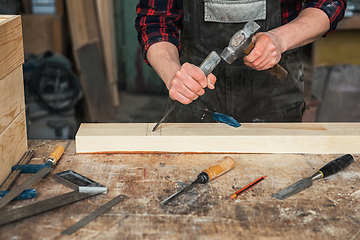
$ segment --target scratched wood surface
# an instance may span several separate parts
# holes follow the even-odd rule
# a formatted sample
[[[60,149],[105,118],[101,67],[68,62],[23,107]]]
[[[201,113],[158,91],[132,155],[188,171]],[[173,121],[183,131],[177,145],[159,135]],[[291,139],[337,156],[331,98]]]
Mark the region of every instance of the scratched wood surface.
[[[222,154],[75,154],[75,144],[73,140],[56,168],[49,176],[34,185],[38,192],[36,199],[13,202],[0,211],[14,208],[62,194],[71,190],[52,180],[53,173],[71,169],[109,187],[108,193],[75,203],[23,220],[0,227],[0,239],[229,239],[350,239],[360,239],[360,170],[359,155],[354,155],[355,162],[343,171],[326,179],[315,182],[311,187],[298,194],[283,201],[272,198],[272,194],[300,179],[311,175],[328,162],[342,155],[336,154],[317,155],[313,154],[229,154],[236,161],[234,169],[205,185],[199,185],[165,207],[159,206],[161,201],[195,179],[200,172],[225,155]],[[126,194],[128,198],[69,237],[61,235],[62,231],[119,194]],[[44,156],[48,155],[57,144],[65,146],[69,140],[57,141],[31,140],[28,147],[37,151],[31,163],[40,163]],[[235,192],[263,175],[267,176],[265,180],[233,200],[228,197]],[[16,185],[29,177],[22,174]]]

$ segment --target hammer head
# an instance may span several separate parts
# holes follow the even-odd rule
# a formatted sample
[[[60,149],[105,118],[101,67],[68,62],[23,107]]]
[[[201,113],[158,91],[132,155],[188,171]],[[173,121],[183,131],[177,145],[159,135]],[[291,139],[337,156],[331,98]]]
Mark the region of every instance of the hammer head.
[[[223,60],[230,64],[231,64],[236,60],[238,56],[246,50],[250,44],[252,40],[252,37],[260,30],[260,26],[255,22],[251,20],[245,24],[244,28],[235,33],[230,40],[228,47],[226,47],[220,55]]]

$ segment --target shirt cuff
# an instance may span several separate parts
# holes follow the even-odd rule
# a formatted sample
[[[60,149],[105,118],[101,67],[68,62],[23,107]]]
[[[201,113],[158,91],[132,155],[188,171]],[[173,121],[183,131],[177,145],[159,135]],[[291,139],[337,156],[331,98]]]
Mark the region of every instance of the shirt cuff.
[[[146,55],[148,50],[151,45],[158,42],[162,42],[164,41],[169,42],[175,45],[177,48],[179,52],[179,56],[180,56],[181,50],[181,45],[178,39],[174,37],[167,37],[169,38],[165,40],[164,38],[160,36],[161,37],[155,37],[149,38],[147,42],[145,42],[142,46],[142,50],[144,61],[150,66],[151,66],[147,59]]]
[[[323,35],[324,37],[328,35],[330,33],[334,32],[336,28],[338,23],[341,21],[344,16],[344,14],[346,6],[346,1],[339,0],[334,0],[330,2],[324,1],[323,4],[319,4],[319,1],[311,2],[305,5],[303,9],[308,8],[315,8],[320,9],[326,13],[329,18],[330,22],[330,29]]]

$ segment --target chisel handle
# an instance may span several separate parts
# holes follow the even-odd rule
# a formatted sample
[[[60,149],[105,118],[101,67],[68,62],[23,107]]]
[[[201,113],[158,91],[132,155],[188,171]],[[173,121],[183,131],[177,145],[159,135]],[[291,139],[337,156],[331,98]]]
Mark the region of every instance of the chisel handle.
[[[208,176],[209,177],[208,181],[210,181],[215,178],[221,175],[230,170],[234,167],[235,161],[230,157],[227,156],[225,157],[216,162],[207,169],[202,172],[205,172]]]
[[[277,64],[273,66],[275,67],[270,68],[265,71],[267,71],[272,75],[280,80],[284,80],[287,77],[288,73],[287,71],[278,64]],[[255,44],[251,42],[247,49],[243,52],[247,55],[250,53],[255,46]]]
[[[58,146],[57,146],[49,156],[46,163],[50,163],[52,167],[53,166],[56,165],[56,164],[63,154],[65,149],[64,148],[64,147],[60,145]]]
[[[323,176],[322,178],[332,175],[344,169],[354,162],[354,159],[352,155],[348,154],[345,155],[340,157],[330,162],[320,169],[319,172],[321,172]]]

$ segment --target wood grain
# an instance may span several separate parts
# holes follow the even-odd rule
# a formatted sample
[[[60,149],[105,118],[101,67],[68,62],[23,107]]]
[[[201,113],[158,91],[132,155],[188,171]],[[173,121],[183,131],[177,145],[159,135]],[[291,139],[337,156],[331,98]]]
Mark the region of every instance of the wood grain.
[[[27,150],[27,138],[26,125],[25,108],[21,112],[10,124],[0,135],[0,186],[11,172],[11,167],[18,163],[21,157]]]
[[[21,20],[20,16],[4,15],[0,15],[0,19],[3,21],[0,21],[0,79],[1,79],[20,65],[25,62],[24,61],[23,43],[22,34]]]
[[[72,190],[54,181],[52,177],[56,173],[71,169],[108,187],[108,194],[100,195],[29,218],[0,227],[0,239],[69,239],[73,240],[90,239],[187,239],[191,240],[204,239],[217,240],[221,239],[278,240],[310,239],[323,240],[335,239],[344,240],[354,240],[359,238],[360,206],[360,155],[354,155],[355,162],[342,171],[330,177],[314,182],[313,186],[283,201],[270,197],[276,192],[303,178],[310,176],[327,163],[341,155],[333,154],[204,154],[75,154],[75,142],[73,140],[54,170],[45,178],[32,185],[38,192],[38,198],[12,202],[3,210],[15,208],[60,195]],[[205,184],[198,184],[192,190],[165,206],[161,206],[160,202],[194,180],[200,172],[224,156],[231,156],[235,161],[235,167],[225,174]],[[128,198],[75,233],[70,236],[64,236],[61,232],[119,194],[125,194]],[[29,140],[29,149],[37,151],[30,164],[38,164],[59,144],[65,146],[68,140]],[[265,180],[232,200],[230,196],[238,190],[260,177],[266,176]],[[28,174],[21,174],[15,184],[19,184],[28,178]]]
[[[24,93],[23,77],[22,66],[19,66],[2,79],[0,81],[0,132],[1,134],[4,130],[17,115],[25,108]]]
[[[235,128],[219,123],[184,123],[180,124],[170,123],[163,124],[153,134],[152,129],[155,123],[110,123],[106,124],[82,124],[76,135],[76,153],[137,152],[172,152],[195,153],[313,153],[317,154],[344,153],[360,153],[359,143],[360,139],[360,123],[243,123],[241,127]]]

